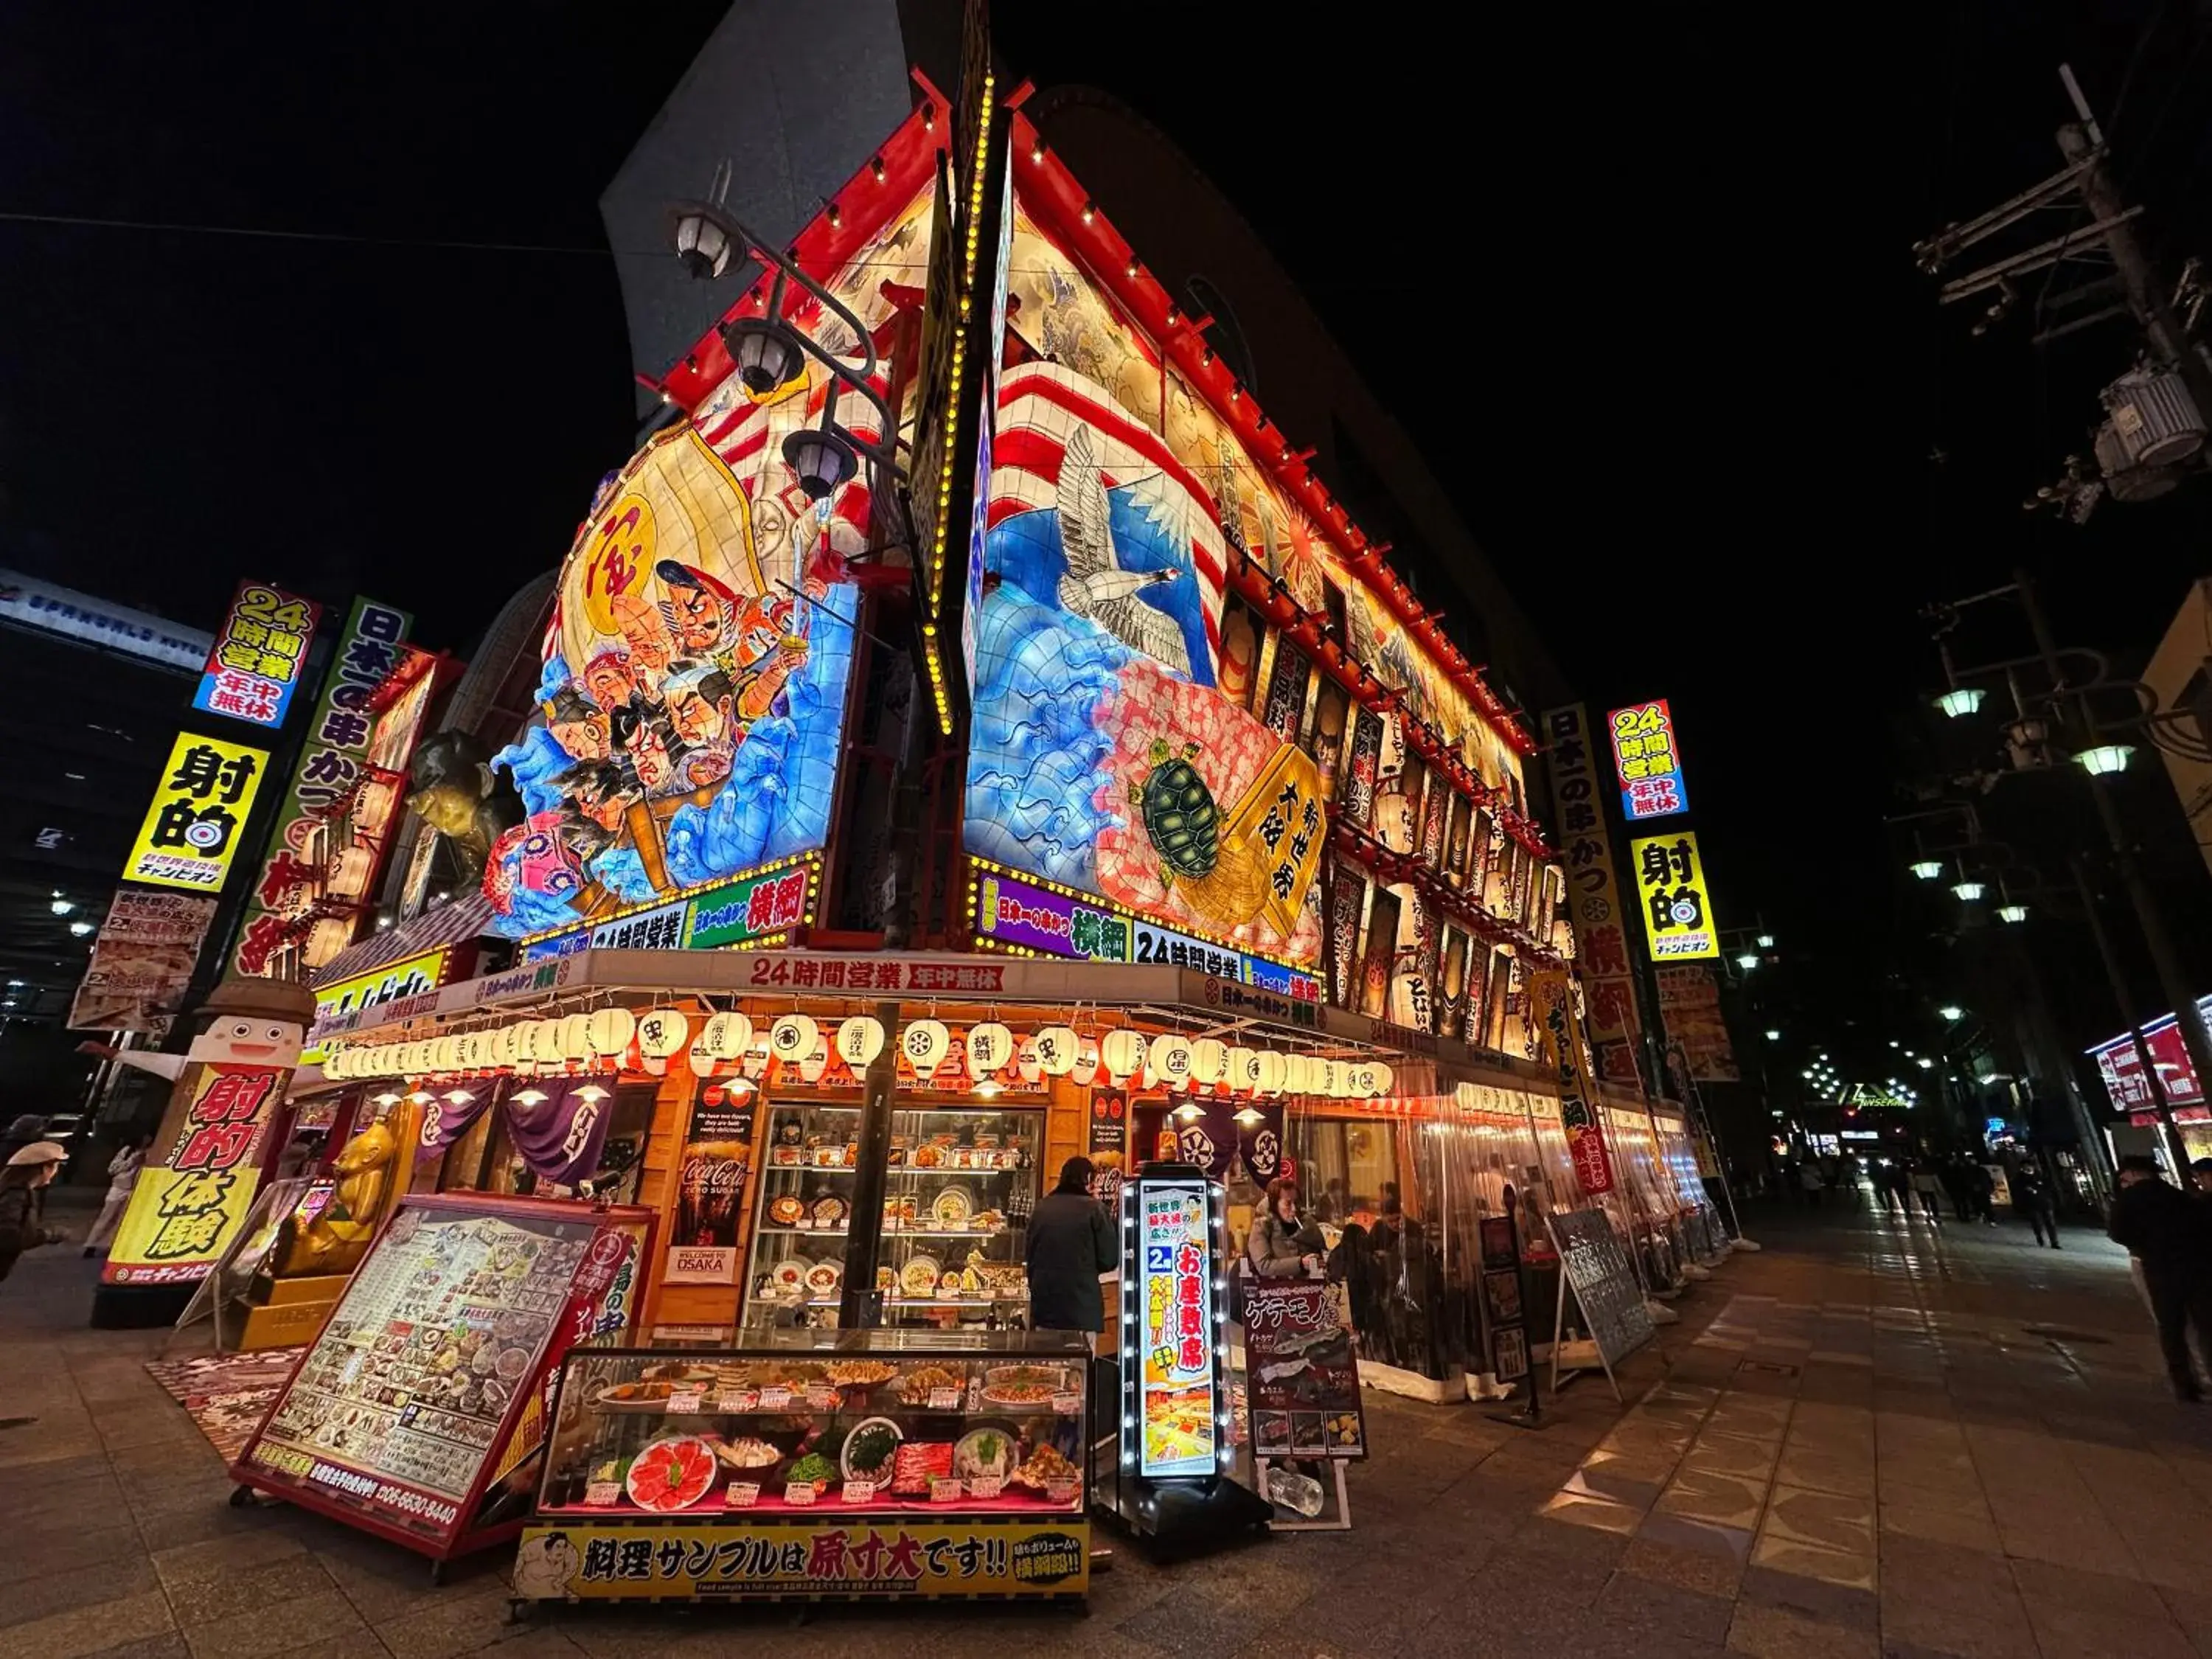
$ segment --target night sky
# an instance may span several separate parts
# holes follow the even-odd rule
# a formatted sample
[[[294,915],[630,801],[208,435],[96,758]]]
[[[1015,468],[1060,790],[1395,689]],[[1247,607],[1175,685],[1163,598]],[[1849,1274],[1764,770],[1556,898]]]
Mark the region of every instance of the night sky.
[[[2106,506],[2081,531],[2022,515],[2017,503],[2087,441],[2096,387],[2126,366],[2131,337],[2110,327],[2038,351],[2018,319],[1978,341],[1911,265],[1911,244],[2056,170],[2062,58],[2075,64],[2166,269],[2212,240],[2209,24],[2152,0],[2067,9],[1973,0],[1916,9],[1909,30],[1879,12],[1827,14],[1831,33],[1743,6],[1431,22],[1385,9],[1365,32],[1284,26],[1280,7],[1123,5],[1077,37],[1067,9],[1001,5],[1000,44],[1017,72],[1117,93],[1181,143],[1269,240],[1461,498],[1466,518],[1592,703],[1671,696],[1726,925],[1770,925],[1808,1005],[1877,1017],[1882,974],[1926,952],[1935,911],[1899,887],[1881,823],[1915,746],[1913,702],[1939,678],[1917,611],[1930,599],[1992,586],[2021,560],[2041,573],[2069,641],[2147,649],[2203,562],[2212,484],[2145,507]],[[209,627],[241,573],[337,599],[358,587],[416,610],[426,642],[462,649],[520,580],[557,561],[594,481],[628,453],[633,410],[615,261],[665,252],[605,249],[595,200],[721,9],[666,2],[651,8],[366,9],[319,15],[133,7],[127,28],[88,28],[81,9],[28,3],[0,9],[0,212],[314,233],[298,240],[0,222],[0,561]],[[2144,817],[2177,815],[2148,765],[2131,792]]]

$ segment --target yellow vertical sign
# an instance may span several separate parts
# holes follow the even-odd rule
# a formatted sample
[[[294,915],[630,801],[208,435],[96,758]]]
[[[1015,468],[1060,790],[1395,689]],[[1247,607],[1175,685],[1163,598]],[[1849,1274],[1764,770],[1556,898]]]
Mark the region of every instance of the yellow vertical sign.
[[[1630,845],[1650,957],[1656,962],[1717,957],[1720,953],[1705,872],[1694,831],[1684,830],[1671,834],[1634,839]]]
[[[266,750],[183,732],[178,736],[122,874],[129,881],[212,894],[222,889],[270,758]]]

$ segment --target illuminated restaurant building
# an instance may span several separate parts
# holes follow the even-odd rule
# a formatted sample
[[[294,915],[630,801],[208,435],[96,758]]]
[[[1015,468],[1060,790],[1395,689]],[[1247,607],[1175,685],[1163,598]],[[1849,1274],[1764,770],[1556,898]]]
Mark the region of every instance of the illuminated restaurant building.
[[[534,706],[493,763],[520,805],[490,847],[479,892],[405,902],[394,926],[336,964],[351,984],[434,957],[413,978],[329,1002],[313,1036],[324,1085],[423,1115],[414,1186],[544,1193],[545,1124],[604,1138],[591,1195],[655,1207],[665,1248],[647,1272],[640,1328],[708,1340],[836,1317],[855,1191],[881,1190],[886,1322],[947,1326],[1020,1320],[1024,1222],[1065,1158],[1087,1153],[1109,1176],[1167,1153],[1226,1182],[1234,1226],[1285,1163],[1332,1228],[1396,1218],[1440,1315],[1388,1358],[1422,1377],[1480,1370],[1479,1221],[1569,1208],[1601,1204],[1662,1274],[1705,1206],[1680,1113],[1615,1086],[1591,1103],[1610,1190],[1590,1196],[1536,1028],[1537,981],[1574,967],[1559,863],[1528,803],[1538,744],[1519,708],[1407,581],[1385,542],[1414,540],[1467,591],[1453,627],[1486,626],[1484,660],[1516,665],[1532,699],[1558,690],[1555,674],[1404,441],[1328,346],[1263,404],[1247,379],[1273,342],[1256,325],[1229,352],[1155,256],[1234,272],[1269,331],[1319,331],[1250,234],[1225,212],[1177,211],[1177,191],[1217,199],[1185,163],[1152,195],[1158,135],[1091,97],[1056,103],[976,73],[948,94],[918,74],[896,130],[859,150],[804,224],[748,232],[743,196],[677,208],[672,220],[720,319],[651,362],[649,434],[591,500],[520,674]],[[889,1141],[872,1173],[861,1129],[867,1073],[896,1068]],[[442,965],[465,931],[512,953],[501,971],[459,978]],[[1153,252],[1178,227],[1201,247]]]

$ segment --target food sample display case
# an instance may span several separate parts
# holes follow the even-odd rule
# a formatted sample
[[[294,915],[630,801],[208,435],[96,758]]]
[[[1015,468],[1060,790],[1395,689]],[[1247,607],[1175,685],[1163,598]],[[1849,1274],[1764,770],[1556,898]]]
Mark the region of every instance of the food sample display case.
[[[1079,1334],[869,1330],[782,1330],[731,1352],[669,1348],[575,1351],[563,1371],[538,1508],[524,1535],[514,1583],[520,1600],[625,1598],[718,1599],[1076,1596],[1087,1590],[1089,1547],[1087,1459],[1092,1410],[1088,1346]]]
[[[887,1323],[902,1326],[1006,1325],[1026,1319],[1025,1229],[1036,1199],[1045,1114],[1042,1104],[1011,1107],[942,1103],[906,1095],[895,1112],[885,1187],[883,1247],[877,1278]],[[781,1101],[772,1108],[746,1282],[744,1334],[750,1340],[774,1327],[834,1323],[842,1290],[844,1251],[856,1174],[859,1103],[802,1098]]]

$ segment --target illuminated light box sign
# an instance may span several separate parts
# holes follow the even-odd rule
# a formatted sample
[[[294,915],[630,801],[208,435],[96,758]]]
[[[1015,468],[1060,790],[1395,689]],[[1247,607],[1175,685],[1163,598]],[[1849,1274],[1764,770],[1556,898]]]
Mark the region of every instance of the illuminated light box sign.
[[[179,732],[122,874],[125,880],[205,893],[217,893],[222,887],[268,763],[268,751]]]
[[[1641,838],[1631,842],[1632,860],[1641,898],[1649,949],[1652,959],[1660,962],[1694,958],[1717,958],[1721,953],[1695,832],[1686,830],[1670,835]]]
[[[2132,1034],[2124,1034],[2087,1051],[2094,1059],[2115,1109],[2124,1112],[2154,1109],[2156,1101]],[[2175,1106],[2201,1104],[2203,1092],[2175,1018],[2170,1014],[2142,1027],[2145,1043],[2169,1103]],[[2212,1021],[2212,996],[2199,1000],[2200,1012]]]
[[[986,870],[973,878],[975,930],[980,937],[1003,945],[1079,960],[1182,967],[1302,1000],[1318,1000],[1319,983],[1314,975],[1091,903],[1073,895],[1048,889],[1004,872]]]
[[[810,856],[780,863],[665,904],[530,943],[524,948],[523,959],[533,962],[579,953],[588,949],[679,949],[711,950],[740,948],[784,935],[809,921],[818,879],[819,860]]]
[[[240,587],[209,654],[192,705],[197,709],[275,729],[282,726],[300,680],[321,609],[312,602],[264,585],[248,582]]]
[[[1139,1326],[1125,1345],[1140,1374],[1136,1431],[1140,1437],[1139,1471],[1145,1477],[1212,1477],[1217,1474],[1218,1386],[1212,1285],[1214,1266],[1206,1182],[1143,1179],[1134,1184]]]
[[[1632,823],[1684,812],[1689,805],[1681,770],[1680,752],[1667,700],[1662,699],[1610,711],[1608,726],[1625,818]]]

